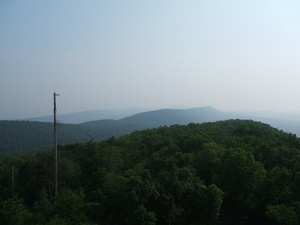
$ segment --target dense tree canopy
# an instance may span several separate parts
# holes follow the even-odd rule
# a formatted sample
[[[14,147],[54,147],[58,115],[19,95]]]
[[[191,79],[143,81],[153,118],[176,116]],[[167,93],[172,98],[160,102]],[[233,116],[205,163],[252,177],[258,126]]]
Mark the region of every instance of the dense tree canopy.
[[[52,201],[53,175],[53,152],[49,151],[33,155],[28,155],[6,158],[0,165],[0,224],[99,224],[103,225],[114,224],[147,224],[151,225],[184,224],[300,224],[300,141],[294,134],[288,134],[258,122],[238,120],[230,120],[212,123],[190,124],[186,126],[177,125],[135,132],[117,139],[111,138],[106,141],[81,143],[59,146],[58,180],[59,192],[56,201]],[[15,167],[15,195],[12,197],[12,186],[10,169]]]

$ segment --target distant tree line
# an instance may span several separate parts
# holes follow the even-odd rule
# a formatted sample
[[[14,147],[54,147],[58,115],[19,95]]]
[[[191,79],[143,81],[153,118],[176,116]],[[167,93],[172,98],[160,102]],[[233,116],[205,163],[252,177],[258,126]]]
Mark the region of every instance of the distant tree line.
[[[53,123],[43,122],[21,121],[0,121],[0,162],[4,157],[26,154],[34,154],[43,151],[51,150],[53,147]],[[101,141],[113,136],[117,137],[141,129],[141,127],[136,125],[115,125],[113,119],[108,121],[96,121],[83,124],[58,124],[58,143],[62,145],[74,143],[84,143],[91,140],[96,141]]]

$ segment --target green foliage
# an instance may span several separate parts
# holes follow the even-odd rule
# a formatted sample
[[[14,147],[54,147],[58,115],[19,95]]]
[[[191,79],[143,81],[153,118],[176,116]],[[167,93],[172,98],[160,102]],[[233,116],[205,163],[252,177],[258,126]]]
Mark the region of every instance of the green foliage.
[[[251,121],[231,120],[213,123],[178,125],[136,132],[119,138],[113,138],[97,143],[92,141],[67,145],[60,145],[58,149],[58,184],[59,192],[56,201],[51,200],[53,181],[53,152],[44,152],[39,154],[6,158],[0,165],[0,218],[8,224],[99,224],[103,225],[134,224],[160,225],[175,224],[204,224],[208,225],[219,224],[299,224],[300,212],[300,140],[293,135],[284,133],[264,124]],[[15,167],[15,193],[20,196],[11,198],[11,167]]]
[[[255,207],[258,200],[256,196],[261,188],[266,175],[266,171],[264,170],[263,165],[259,162],[255,161],[252,153],[246,151],[240,148],[235,149],[228,149],[222,157],[221,161],[221,165],[218,172],[215,174],[214,181],[225,193],[224,203],[226,212],[233,216],[245,216],[247,212]]]
[[[70,223],[67,219],[61,218],[57,215],[55,215],[55,216],[51,218],[49,222],[45,223],[47,225],[70,225],[73,223]]]
[[[273,168],[269,170],[265,181],[265,190],[267,191],[264,196],[265,196],[266,200],[269,204],[276,204],[283,203],[287,204],[293,200],[292,191],[291,189],[292,187],[291,183],[293,179],[291,171],[284,167],[280,168],[276,166],[276,167]],[[273,187],[269,190],[268,187]]]
[[[16,196],[15,197],[9,198],[0,203],[0,218],[1,224],[20,225],[27,224],[31,216],[29,212],[24,204],[22,199]]]
[[[266,211],[266,215],[273,220],[276,224],[283,225],[294,225],[298,224],[297,221],[298,221],[296,211],[295,213],[294,209],[285,205],[279,204],[281,205],[272,205],[268,206]]]
[[[207,220],[208,224],[212,224],[219,218],[219,214],[222,202],[223,202],[223,198],[224,192],[215,185],[213,184],[209,186],[208,187],[206,193],[205,200],[206,201],[204,201],[207,206],[204,207],[206,212],[205,213],[206,218],[207,216],[206,222]]]
[[[69,222],[69,224],[83,224],[87,219],[85,215],[86,204],[84,201],[84,196],[82,192],[76,193],[73,192],[67,189],[64,189],[59,193],[56,201],[55,202],[53,206],[53,214],[59,218]]]
[[[36,201],[33,207],[33,211],[35,215],[34,219],[34,223],[37,224],[41,224],[39,225],[45,224],[49,222],[53,216],[53,205],[49,198],[48,199],[48,194],[46,190],[47,189],[42,189],[38,201]]]

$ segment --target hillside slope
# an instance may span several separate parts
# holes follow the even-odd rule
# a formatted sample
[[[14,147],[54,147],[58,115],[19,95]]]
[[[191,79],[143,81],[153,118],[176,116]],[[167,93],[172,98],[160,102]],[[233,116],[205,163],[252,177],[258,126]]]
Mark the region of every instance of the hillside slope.
[[[124,109],[122,110],[91,110],[73,113],[63,114],[59,114],[57,120],[61,123],[67,123],[76,124],[83,123],[85,122],[98,120],[113,119],[117,120],[126,117],[142,112],[146,111],[142,109]],[[17,119],[20,121],[25,121],[46,122],[53,122],[53,115],[49,115],[47,116],[35,117],[31,118],[27,118]]]
[[[53,145],[53,123],[34,122],[26,121],[0,121],[0,152],[7,151],[13,152],[34,151],[40,149],[50,149]],[[58,144],[65,144],[77,142],[84,142],[89,140],[96,135],[94,131],[82,126],[70,124],[60,124],[58,127]]]
[[[60,124],[58,128],[58,144],[64,144],[92,141],[99,141],[107,139],[113,136],[118,137],[139,130],[148,129],[163,126],[169,126],[174,124],[185,125],[191,123],[195,123],[212,122],[221,120],[241,118],[246,119],[252,119],[270,124],[279,129],[290,132],[296,132],[299,136],[300,125],[291,121],[287,121],[275,119],[246,116],[242,116],[224,113],[210,107],[201,107],[203,108],[183,109],[165,109],[140,113],[118,120],[112,120],[112,119],[92,121],[79,124]],[[25,121],[0,121],[0,152],[8,152],[13,153],[17,152],[21,153],[25,151],[34,151],[38,149],[51,149],[53,146],[53,123],[48,123]]]
[[[58,131],[58,143],[63,144],[85,142],[92,140],[99,141],[107,139],[113,136],[116,137],[133,132],[133,131],[162,126],[169,126],[175,124],[187,124],[193,122],[203,122],[214,121],[227,118],[223,113],[209,107],[205,107],[203,108],[182,110],[168,109],[141,113],[118,120],[100,120],[77,124],[59,124]],[[45,122],[19,121],[0,121],[0,152],[15,152],[34,151],[38,149],[49,149],[53,147],[53,124]]]
[[[136,225],[144,224],[155,225],[226,224],[271,225],[296,225],[300,223],[300,139],[291,134],[285,133],[260,122],[237,120],[229,120],[211,123],[180,125],[138,131],[123,137],[100,142],[90,142],[59,146],[58,157],[58,187],[59,191],[57,201],[51,201],[51,187],[53,187],[53,152],[45,152],[37,155],[13,157],[0,162],[0,218],[8,225],[16,218],[24,220],[24,224],[80,224],[93,225],[97,224]],[[15,197],[11,198],[11,185],[10,172],[13,165],[15,169]]]
[[[225,113],[219,111],[211,107],[201,107],[203,108],[183,109],[164,109],[139,113],[119,120],[106,120],[92,121],[84,123],[81,123],[81,125],[89,127],[112,126],[126,126],[130,125],[139,127],[144,128],[150,128],[162,126],[169,126],[174,124],[178,124],[182,125],[190,123],[195,123],[210,122],[218,120],[222,120],[231,118],[231,116]]]
[[[211,107],[201,107],[203,108],[181,109],[164,109],[155,111],[145,112],[122,119],[118,121],[121,124],[142,124],[150,128],[154,127],[165,126],[169,126],[175,124],[185,125],[189,123],[198,123],[209,122],[219,120],[229,119],[230,116]]]

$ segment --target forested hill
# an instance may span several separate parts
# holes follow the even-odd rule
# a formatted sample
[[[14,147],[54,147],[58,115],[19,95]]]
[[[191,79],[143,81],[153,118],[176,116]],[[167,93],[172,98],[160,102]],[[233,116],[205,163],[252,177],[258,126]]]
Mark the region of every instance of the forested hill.
[[[228,119],[232,116],[222,112],[210,107],[201,107],[203,108],[181,109],[164,109],[158,110],[139,113],[122,119],[116,120],[101,120],[88,122],[80,124],[89,127],[96,127],[107,126],[109,123],[112,126],[128,126],[132,125],[143,129],[148,128],[153,128],[161,126],[168,126],[176,124],[183,125],[190,123],[195,123],[210,122],[214,121]]]
[[[78,124],[59,124],[57,131],[58,131],[58,144],[65,144],[91,141],[92,140],[99,141],[107,139],[113,136],[118,137],[138,130],[176,124],[187,124],[191,122],[202,122],[215,121],[219,119],[225,119],[222,113],[212,108],[206,107],[201,108],[184,110],[179,110],[169,109],[140,113],[132,116],[117,120],[102,120],[94,121]],[[53,147],[53,124],[45,122],[19,121],[0,121],[0,154],[24,153],[36,151],[40,149],[49,149]]]
[[[223,120],[231,118],[231,115],[221,112],[211,107],[201,107],[203,108],[181,109],[165,109],[154,111],[140,113],[120,120],[119,119],[119,123],[124,124],[140,124],[144,125],[149,128],[153,127],[166,126],[175,125],[173,124],[185,125],[192,122],[194,123],[213,122],[211,121]]]
[[[150,225],[231,224],[296,225],[300,224],[300,140],[294,135],[285,133],[263,123],[239,120],[229,120],[211,123],[179,125],[139,131],[116,139],[112,138],[98,143],[90,142],[59,146],[58,155],[58,180],[59,194],[56,202],[48,200],[51,195],[49,187],[53,187],[53,152],[49,151],[36,155],[12,157],[0,163],[0,217],[3,224],[61,224],[66,225],[77,224]],[[11,199],[11,185],[10,172],[13,165],[15,173],[15,197]]]
[[[60,124],[57,129],[58,133],[58,144],[65,144],[82,142],[86,142],[91,140],[96,141],[105,140],[113,136],[118,137],[135,131],[163,126],[168,126],[176,124],[183,125],[190,123],[199,123],[238,118],[239,116],[222,112],[210,107],[201,107],[203,108],[183,109],[165,109],[140,113],[118,120],[100,120],[87,122],[79,124]],[[53,124],[42,122],[18,121],[0,121],[0,159],[1,155],[22,154],[30,152],[34,152],[40,149],[49,149],[53,148]],[[293,133],[298,131],[298,135],[300,128],[299,122],[297,123],[291,121],[277,120],[257,117],[255,120],[263,120],[272,125],[280,129],[286,130]]]
[[[43,149],[48,150],[53,147],[53,131],[54,133],[53,123],[40,122],[18,121],[0,121],[0,153],[8,152],[25,153],[39,150]],[[58,143],[65,144],[79,142],[84,142],[91,139],[95,133],[89,129],[82,126],[75,125],[69,124],[62,124],[58,126]]]
[[[60,114],[56,117],[60,123],[66,123],[77,124],[86,122],[91,121],[108,119],[112,119],[116,120],[136,114],[142,112],[146,111],[145,110],[136,108],[131,108],[133,109],[113,110],[89,110],[80,112],[64,114]],[[50,115],[46,116],[29,118],[17,119],[20,121],[27,121],[48,122],[53,122],[53,115]]]

